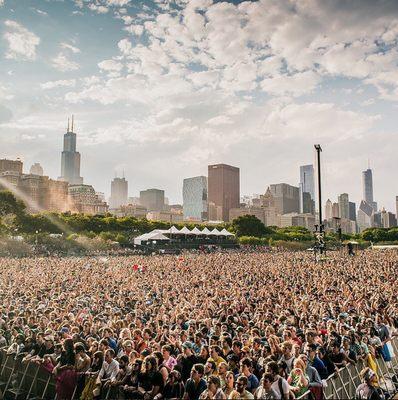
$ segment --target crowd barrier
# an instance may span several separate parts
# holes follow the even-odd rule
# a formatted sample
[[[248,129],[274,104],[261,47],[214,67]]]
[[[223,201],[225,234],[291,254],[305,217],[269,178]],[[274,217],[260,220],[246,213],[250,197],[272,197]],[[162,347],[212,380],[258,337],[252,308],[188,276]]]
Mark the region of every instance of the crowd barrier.
[[[15,358],[15,355],[8,355],[3,347],[0,351],[0,398],[18,400],[27,399],[32,400],[36,399],[51,400],[56,399],[55,379],[53,375],[44,369],[41,365],[31,362],[23,363],[19,357]],[[361,359],[355,364],[351,364],[339,370],[332,375],[324,382],[323,395],[323,400],[350,399],[354,399],[356,390],[361,382],[360,371],[367,366],[365,361]],[[376,359],[377,370],[380,386],[392,398],[398,391],[398,337],[394,337],[391,342],[395,354],[392,358],[390,362],[386,362],[382,357]],[[309,400],[314,398],[310,391],[308,391],[296,399],[300,400]],[[103,396],[104,400],[111,399],[114,395],[113,390],[107,389]]]

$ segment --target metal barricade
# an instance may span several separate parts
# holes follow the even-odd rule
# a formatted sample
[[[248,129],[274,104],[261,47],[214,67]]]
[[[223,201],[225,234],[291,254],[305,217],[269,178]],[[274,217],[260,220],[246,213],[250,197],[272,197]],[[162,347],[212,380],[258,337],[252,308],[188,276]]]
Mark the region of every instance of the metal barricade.
[[[22,362],[20,357],[15,357],[15,354],[8,354],[4,351],[0,351],[0,389],[4,397],[16,400],[23,399],[38,398],[47,400],[51,400],[56,397],[55,382],[53,375],[47,371],[38,364],[31,362]]]

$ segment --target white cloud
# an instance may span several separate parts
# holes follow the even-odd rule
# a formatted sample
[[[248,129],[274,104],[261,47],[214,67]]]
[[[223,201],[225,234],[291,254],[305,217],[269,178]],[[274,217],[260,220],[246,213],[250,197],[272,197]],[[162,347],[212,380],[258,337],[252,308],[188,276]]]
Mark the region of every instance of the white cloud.
[[[320,139],[327,141],[337,141],[349,138],[361,137],[365,134],[370,131],[373,125],[381,116],[370,116],[366,114],[343,110],[331,103],[305,103],[303,104],[293,104],[283,105],[271,111],[265,120],[264,127],[266,135],[273,138],[293,138],[296,140],[305,139],[307,140]]]
[[[59,52],[57,56],[52,59],[52,64],[54,68],[62,72],[73,71],[79,69],[79,64],[76,62],[69,59],[68,58],[63,52]]]
[[[81,52],[80,49],[70,44],[63,42],[60,45],[61,48],[69,50],[73,53],[76,54]]]
[[[88,8],[93,11],[99,14],[104,14],[108,13],[109,9],[109,8],[106,7],[101,5],[97,5],[92,3],[88,5]]]
[[[68,80],[64,80],[50,81],[43,83],[40,85],[42,89],[46,90],[61,87],[74,87],[76,83],[76,81],[75,79],[72,79]]]
[[[3,36],[8,43],[8,49],[5,55],[6,58],[11,59],[34,60],[36,57],[36,47],[40,44],[40,39],[37,35],[30,31],[20,24],[15,21],[10,20],[6,20],[4,23],[7,29]]]
[[[99,63],[98,64],[99,68],[106,71],[115,71],[120,72],[123,68],[123,64],[114,60],[105,60]]]
[[[105,0],[105,4],[109,6],[116,6],[121,7],[125,6],[130,3],[130,0]]]

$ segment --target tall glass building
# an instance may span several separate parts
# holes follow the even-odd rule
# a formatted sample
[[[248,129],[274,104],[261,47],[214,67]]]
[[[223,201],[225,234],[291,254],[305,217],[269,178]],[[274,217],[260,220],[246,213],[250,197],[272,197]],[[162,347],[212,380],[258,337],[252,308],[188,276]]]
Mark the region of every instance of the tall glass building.
[[[309,213],[313,214],[315,210],[315,197],[314,174],[314,168],[312,164],[308,165],[300,166],[300,182],[299,186],[300,192],[300,213]],[[309,196],[304,194],[309,194]]]
[[[184,220],[189,220],[202,221],[207,219],[208,215],[207,192],[207,177],[203,176],[197,176],[199,177],[188,178],[184,179],[183,184],[183,210]]]
[[[367,202],[373,209],[375,211],[377,211],[377,204],[374,200],[373,195],[373,184],[372,171],[369,167],[368,169],[362,172],[363,195],[363,200]]]

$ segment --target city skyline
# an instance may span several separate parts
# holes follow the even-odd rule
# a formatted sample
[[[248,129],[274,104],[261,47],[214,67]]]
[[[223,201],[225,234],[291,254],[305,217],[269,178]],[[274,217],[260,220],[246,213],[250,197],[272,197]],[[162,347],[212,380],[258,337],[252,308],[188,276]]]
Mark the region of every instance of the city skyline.
[[[241,173],[241,194],[264,193],[269,184],[282,182],[298,186],[298,166],[313,163],[313,143],[321,143],[323,148],[323,197],[335,199],[346,191],[358,206],[362,198],[361,175],[370,157],[374,184],[374,196],[380,208],[395,210],[394,197],[398,191],[394,172],[398,165],[394,150],[398,145],[395,117],[398,97],[396,73],[398,54],[396,49],[398,4],[392,1],[323,2],[314,0],[309,2],[266,1],[246,2],[215,2],[205,0],[177,1],[172,4],[156,1],[133,2],[128,0],[24,1],[0,0],[0,143],[3,157],[13,159],[20,157],[27,167],[39,161],[46,174],[55,179],[60,175],[60,145],[67,115],[75,114],[78,147],[81,154],[81,176],[98,191],[110,196],[110,183],[116,170],[125,170],[132,196],[149,187],[164,188],[172,203],[182,202],[182,179],[206,174],[207,165],[222,163],[239,166]]]

